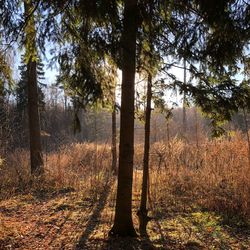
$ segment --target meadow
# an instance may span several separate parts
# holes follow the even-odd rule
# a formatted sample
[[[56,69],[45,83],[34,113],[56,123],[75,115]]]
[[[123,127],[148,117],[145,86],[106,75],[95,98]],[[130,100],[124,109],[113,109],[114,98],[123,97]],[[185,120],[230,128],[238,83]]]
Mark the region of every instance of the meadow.
[[[46,172],[44,178],[31,182],[29,176],[29,156],[27,151],[18,149],[1,162],[0,177],[1,198],[0,205],[0,249],[249,249],[250,243],[250,168],[248,160],[248,149],[246,141],[241,133],[237,132],[230,138],[226,137],[212,140],[205,139],[198,145],[175,138],[169,141],[160,141],[151,145],[150,160],[149,199],[148,206],[151,219],[148,227],[149,239],[134,239],[132,246],[126,239],[117,241],[107,236],[114,218],[116,183],[116,179],[111,170],[111,148],[109,144],[86,143],[74,143],[62,146],[57,150],[44,155]],[[136,143],[134,161],[133,202],[133,213],[135,225],[138,226],[138,220],[136,215],[139,205],[142,171],[143,145]]]

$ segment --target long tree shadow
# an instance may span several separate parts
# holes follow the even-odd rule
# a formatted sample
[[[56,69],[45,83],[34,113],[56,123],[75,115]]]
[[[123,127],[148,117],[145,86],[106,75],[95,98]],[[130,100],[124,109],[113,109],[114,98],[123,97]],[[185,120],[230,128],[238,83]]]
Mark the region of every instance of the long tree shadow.
[[[79,240],[75,247],[76,250],[82,249],[86,249],[86,244],[88,240],[89,237],[93,231],[100,221],[101,213],[103,210],[107,201],[107,199],[109,195],[112,184],[110,181],[107,181],[104,186],[103,189],[99,195],[99,199],[97,204],[90,217],[87,223],[86,227]]]
[[[140,238],[122,237],[124,238],[116,237],[112,237],[114,238],[109,238],[102,246],[102,247],[97,249],[102,250],[115,250],[119,249],[128,250],[157,250],[164,249],[166,248],[158,247],[154,246],[152,242],[151,242],[149,238]]]
[[[56,198],[65,196],[69,195],[74,192],[75,192],[75,189],[70,187],[63,187],[65,188],[57,189],[49,189],[43,188],[36,190],[32,191],[31,193],[33,197],[34,197],[36,201],[43,201],[41,202],[52,200]]]
[[[243,237],[246,238],[250,238],[250,220],[248,220],[238,215],[217,213],[216,214],[221,217],[220,226],[221,226],[229,233],[231,237],[234,237],[240,239]]]
[[[173,249],[177,250],[180,249],[185,250],[183,249],[188,249],[190,248],[186,248],[177,241],[172,239],[171,238],[166,236],[158,219],[157,218],[153,220],[154,225],[155,224],[157,232],[160,236],[161,237],[153,241],[153,243],[162,246],[156,249],[165,249],[165,250],[169,249]]]
[[[134,238],[127,237],[119,238],[121,237],[100,238],[96,238],[90,239],[90,236],[100,222],[101,214],[104,209],[112,186],[112,182],[107,182],[104,186],[102,191],[100,193],[98,202],[93,211],[86,225],[85,229],[76,245],[74,249],[77,250],[83,249],[96,250],[120,250],[118,249],[127,250],[165,250],[192,249],[190,248],[186,248],[182,246],[177,242],[173,241],[164,235],[163,231],[159,223],[157,223],[157,231],[160,235],[160,239],[151,240],[148,238],[140,238],[142,237]]]

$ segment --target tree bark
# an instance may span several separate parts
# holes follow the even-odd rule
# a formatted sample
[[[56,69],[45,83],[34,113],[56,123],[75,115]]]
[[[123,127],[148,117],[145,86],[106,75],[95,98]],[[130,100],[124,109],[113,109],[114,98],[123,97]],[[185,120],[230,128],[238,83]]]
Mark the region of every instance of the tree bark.
[[[197,150],[199,147],[199,139],[198,128],[199,124],[198,126],[198,120],[197,107],[194,107],[195,115],[195,128],[196,140],[196,144]]]
[[[28,103],[29,125],[30,148],[31,171],[31,175],[39,175],[43,173],[43,167],[42,150],[41,146],[40,125],[40,121],[38,103],[37,83],[36,78],[36,62],[34,62],[30,60],[28,64]]]
[[[28,105],[29,127],[30,153],[31,169],[31,174],[37,176],[41,175],[44,171],[43,166],[42,149],[41,145],[40,122],[39,110],[38,99],[37,72],[37,64],[36,59],[37,61],[36,42],[35,43],[36,36],[34,16],[30,16],[27,21],[26,30],[25,28],[26,36],[26,41],[25,45],[27,59],[27,73],[28,95]],[[28,16],[32,9],[32,4],[30,0],[24,0],[25,15]]]
[[[125,236],[136,236],[136,231],[135,231],[132,219],[132,194],[133,172],[134,139],[134,91],[136,58],[136,49],[137,19],[137,0],[125,0],[124,18],[123,22],[124,26],[122,37],[122,47],[123,51],[122,58],[122,86],[121,109],[120,136],[119,161],[117,194],[116,203],[114,224],[110,232],[110,235]]]
[[[6,132],[7,134],[6,127],[6,120],[7,120],[5,107],[4,103],[4,84],[5,83],[1,82],[1,78],[0,80],[0,151],[1,149],[0,154],[4,154],[6,150]]]
[[[150,128],[151,110],[152,88],[152,76],[150,72],[148,76],[147,91],[147,99],[145,115],[145,131],[144,129],[145,134],[144,149],[143,168],[142,187],[141,196],[140,207],[138,212],[137,213],[139,220],[139,231],[141,236],[147,236],[147,232],[146,229],[147,225],[150,220],[148,216],[147,203],[148,195],[147,197],[149,184],[148,182],[149,180],[149,163],[150,141]]]
[[[249,130],[248,132],[249,128],[247,116],[247,113],[244,107],[243,109],[243,113],[245,125],[246,134],[247,138],[248,148],[248,164],[250,169],[250,143]]]
[[[117,173],[117,155],[116,138],[117,134],[116,133],[116,106],[115,95],[115,91],[114,89],[114,94],[113,98],[114,98],[113,102],[112,119],[112,171],[115,176]]]
[[[183,131],[183,136],[186,142],[187,137],[186,139],[187,133],[187,122],[186,109],[187,105],[186,94],[185,86],[186,88],[186,59],[184,59],[184,85],[183,100],[183,129],[182,133]]]

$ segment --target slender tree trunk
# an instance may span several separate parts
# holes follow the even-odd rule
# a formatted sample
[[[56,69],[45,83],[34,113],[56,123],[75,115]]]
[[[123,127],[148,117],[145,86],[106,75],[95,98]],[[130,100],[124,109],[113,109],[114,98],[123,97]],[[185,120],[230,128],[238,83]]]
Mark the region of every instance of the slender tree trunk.
[[[137,21],[137,0],[125,0],[124,19],[124,28],[122,36],[122,47],[123,51],[122,58],[122,86],[121,109],[120,136],[119,161],[117,194],[116,203],[114,224],[110,232],[110,235],[125,236],[137,236],[133,225],[132,216],[132,194],[133,172],[134,139],[134,95],[135,73],[135,68],[136,64],[135,60],[136,54],[136,38],[138,22]]]
[[[7,133],[6,128],[6,112],[4,102],[5,104],[4,95],[4,85],[1,81],[1,78],[0,81],[0,151],[1,149],[0,153],[2,153],[3,154],[6,149],[6,131]]]
[[[1,118],[4,114],[5,116],[4,105],[4,86],[2,82],[1,84],[1,78],[0,80],[0,116]]]
[[[195,110],[195,127],[196,141],[196,147],[199,148],[199,136],[198,131],[199,133],[198,128],[198,119],[197,108],[196,106],[194,112]]]
[[[84,140],[84,131],[85,133],[84,128],[85,130],[84,121],[84,111],[81,107],[79,110],[79,118],[81,126],[80,133],[79,132],[80,141],[83,142]]]
[[[248,122],[247,115],[245,108],[243,108],[243,112],[245,125],[247,140],[248,144],[248,163],[250,168],[250,141],[249,130],[248,132],[249,128]]]
[[[186,90],[184,89],[183,98],[183,136],[186,141],[187,131],[187,122],[186,109],[187,105],[186,94]],[[186,85],[186,61],[184,58],[184,87],[185,89]]]
[[[167,129],[167,141],[170,149],[170,131],[169,124],[169,120],[167,120],[167,125],[166,123]]]
[[[116,109],[115,88],[114,91],[113,97],[114,98],[113,102],[112,119],[112,170],[113,174],[117,175],[117,154],[116,139],[117,135],[116,134]]]
[[[1,81],[1,78],[0,80],[0,100],[1,108],[2,108],[4,101],[4,85]]]
[[[148,223],[150,219],[148,216],[147,204],[149,183],[148,184],[149,178],[149,163],[150,141],[150,128],[151,110],[152,88],[152,76],[150,72],[148,76],[147,91],[147,99],[145,115],[145,131],[144,129],[145,135],[144,148],[143,169],[142,186],[141,197],[140,206],[139,210],[137,214],[139,219],[139,231],[141,236],[147,236],[147,233],[146,228]]]
[[[64,95],[64,110],[66,114],[67,111],[67,95]]]
[[[27,71],[28,96],[28,105],[29,127],[30,153],[31,169],[31,175],[40,175],[44,172],[43,165],[42,150],[41,146],[40,121],[38,101],[37,71],[37,62],[36,41],[35,43],[36,35],[34,18],[32,15],[27,22],[26,28],[25,33],[26,31],[26,54],[28,58]],[[25,15],[28,17],[32,9],[32,4],[30,0],[24,0]]]
[[[152,116],[154,117],[153,122],[152,126],[153,124],[153,132],[152,130],[153,136],[153,143],[156,143],[157,141],[157,116]]]

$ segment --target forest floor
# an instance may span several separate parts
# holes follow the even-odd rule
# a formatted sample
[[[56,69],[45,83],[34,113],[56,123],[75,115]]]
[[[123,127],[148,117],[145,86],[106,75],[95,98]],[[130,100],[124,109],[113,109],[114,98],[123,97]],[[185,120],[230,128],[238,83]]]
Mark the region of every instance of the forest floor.
[[[111,249],[115,250],[124,249],[232,249],[250,249],[250,225],[238,218],[229,218],[210,211],[206,211],[196,206],[190,197],[180,197],[177,199],[169,195],[169,200],[164,202],[166,204],[153,204],[154,210],[152,214],[153,219],[149,224],[148,229],[149,239],[143,239],[139,238],[133,239],[108,238],[108,233],[112,225],[114,213],[115,195],[115,186],[114,182],[109,181],[100,188],[95,189],[92,193],[81,192],[68,188],[56,190],[42,190],[20,195],[4,200],[0,201],[0,249],[76,249],[91,249],[95,250],[102,249]],[[134,205],[133,210],[135,226],[138,227],[138,222],[136,216],[136,211],[138,207],[139,192],[135,191],[133,198]]]

